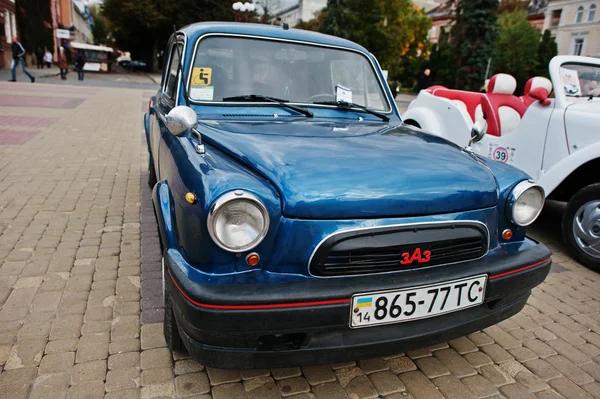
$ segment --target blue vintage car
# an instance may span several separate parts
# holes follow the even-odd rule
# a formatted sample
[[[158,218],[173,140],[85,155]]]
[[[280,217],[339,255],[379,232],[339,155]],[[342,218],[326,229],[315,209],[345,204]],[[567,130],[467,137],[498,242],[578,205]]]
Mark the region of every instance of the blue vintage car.
[[[226,23],[199,23],[183,28],[171,37],[160,90],[151,100],[144,121],[149,154],[149,177],[163,251],[166,340],[173,350],[187,349],[194,358],[206,365],[225,368],[275,367],[335,362],[393,354],[459,337],[504,320],[522,310],[533,288],[542,282],[551,268],[550,250],[525,235],[525,227],[537,219],[543,204],[543,190],[531,182],[526,174],[506,165],[478,157],[470,151],[404,124],[376,59],[360,45],[338,38],[285,27]]]

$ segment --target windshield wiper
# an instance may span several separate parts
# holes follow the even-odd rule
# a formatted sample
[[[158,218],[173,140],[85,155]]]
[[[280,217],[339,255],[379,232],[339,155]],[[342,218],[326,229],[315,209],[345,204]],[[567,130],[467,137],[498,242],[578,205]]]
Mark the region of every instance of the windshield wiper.
[[[599,94],[595,94],[579,95],[572,95],[566,94],[567,97],[582,98],[587,98],[590,100],[594,99],[592,98],[600,97],[600,95]]]
[[[355,103],[351,103],[343,101],[319,101],[312,104],[330,105],[334,105],[338,107],[338,108],[351,110],[353,108],[357,108],[375,116],[376,116],[385,121],[390,121],[389,117],[379,112],[373,110],[361,105]]]
[[[244,95],[228,97],[223,98],[224,103],[225,102],[245,101],[252,102],[259,102],[266,101],[276,103],[284,107],[286,107],[302,114],[308,117],[312,117],[315,115],[310,111],[298,106],[292,105],[286,100],[279,99],[267,96],[261,95],[252,94],[250,95]]]

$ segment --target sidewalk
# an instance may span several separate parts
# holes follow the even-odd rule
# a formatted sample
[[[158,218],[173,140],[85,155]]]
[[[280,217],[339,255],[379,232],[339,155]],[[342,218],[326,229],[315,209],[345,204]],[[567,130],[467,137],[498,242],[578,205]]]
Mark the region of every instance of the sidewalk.
[[[91,86],[106,87],[124,87],[146,89],[157,89],[161,79],[161,74],[133,73],[113,73],[85,72],[85,81],[78,81],[77,71],[70,70],[67,76],[67,80],[60,80],[60,70],[54,65],[49,69],[41,69],[26,67],[27,71],[37,78],[35,84],[42,83],[49,83],[65,85]],[[0,69],[0,81],[7,81],[11,79],[11,72],[10,68]],[[18,67],[17,72],[17,82],[29,82],[29,78]]]

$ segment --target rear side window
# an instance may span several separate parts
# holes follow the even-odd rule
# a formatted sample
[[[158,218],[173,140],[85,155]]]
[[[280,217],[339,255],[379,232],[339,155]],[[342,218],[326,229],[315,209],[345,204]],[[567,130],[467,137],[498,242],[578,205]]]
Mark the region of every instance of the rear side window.
[[[180,64],[179,52],[182,51],[182,44],[178,44],[173,46],[171,53],[170,60],[170,64],[168,70],[164,92],[169,98],[174,99],[177,89],[177,83],[179,80],[179,62]]]

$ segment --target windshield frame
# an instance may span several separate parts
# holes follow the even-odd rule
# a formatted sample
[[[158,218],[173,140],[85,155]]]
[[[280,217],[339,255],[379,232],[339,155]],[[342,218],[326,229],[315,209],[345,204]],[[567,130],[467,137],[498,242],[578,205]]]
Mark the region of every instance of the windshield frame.
[[[377,110],[377,112],[387,115],[396,114],[397,110],[395,102],[390,102],[389,93],[388,93],[379,73],[379,63],[375,64],[369,54],[357,49],[315,42],[257,35],[219,32],[204,33],[196,39],[193,49],[193,54],[188,65],[188,72],[184,83],[187,90],[189,103],[196,105],[225,106],[274,106],[273,102],[249,102],[243,101],[237,102],[207,101],[193,100],[189,95],[189,89],[191,85],[191,73],[193,68],[201,41],[209,37],[219,36],[226,37],[234,37],[246,39],[267,40],[321,47],[353,52],[365,58],[369,63],[385,99],[385,104],[389,109],[385,111],[381,111]],[[289,104],[298,106],[333,109],[337,109],[338,106],[289,101]]]

